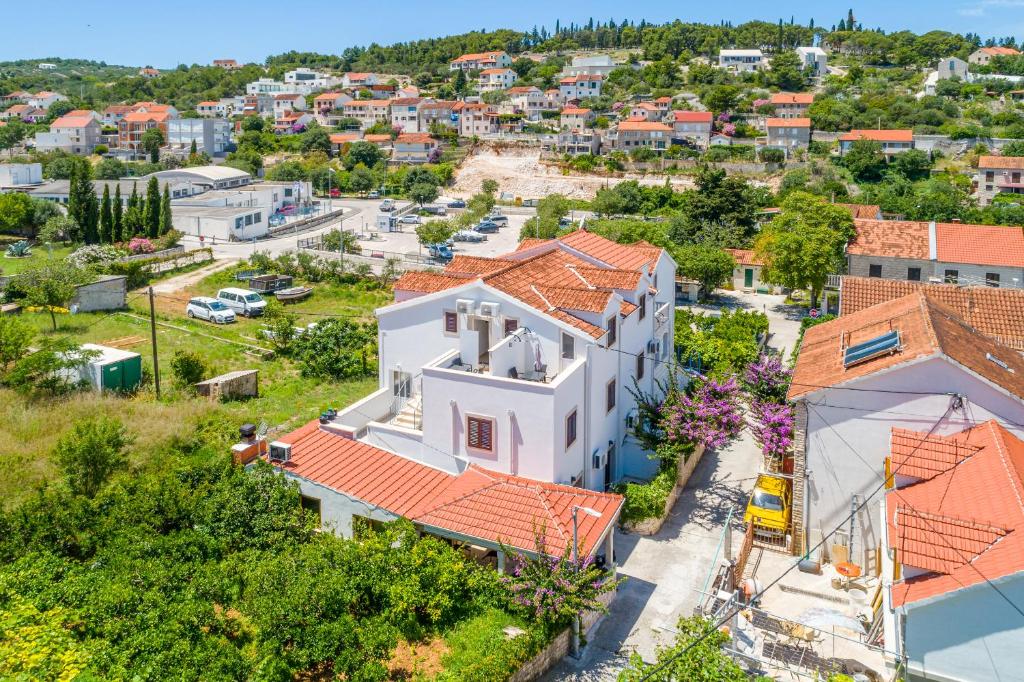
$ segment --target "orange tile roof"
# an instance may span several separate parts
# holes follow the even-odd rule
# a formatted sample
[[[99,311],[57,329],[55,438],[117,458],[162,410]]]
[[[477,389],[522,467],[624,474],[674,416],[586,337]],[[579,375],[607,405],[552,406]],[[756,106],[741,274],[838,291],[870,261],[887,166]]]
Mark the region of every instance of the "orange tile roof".
[[[786,127],[811,128],[811,118],[766,118],[766,127],[771,128]]]
[[[391,135],[387,134],[366,134],[363,139],[368,142],[376,144],[384,143],[388,143],[392,141]]]
[[[810,328],[806,332],[794,370],[789,396],[792,401],[822,388],[838,386],[917,359],[943,356],[1018,398],[1024,397],[1024,358],[1010,347],[979,334],[949,308],[919,292],[910,294]],[[842,349],[869,340],[897,329],[900,334],[900,346],[896,351],[848,367],[844,366]],[[1008,366],[1009,370],[1002,368],[990,358],[995,357]]]
[[[435,144],[436,142],[429,133],[403,133],[398,135],[395,141],[396,143],[417,144]]]
[[[219,101],[202,101],[197,103],[197,107],[214,107],[219,105]]]
[[[451,474],[367,444],[324,431],[316,420],[277,440],[292,445],[290,462],[274,464],[281,470],[408,518],[427,529],[441,529],[494,543],[500,542],[522,550],[535,551],[535,533],[543,528],[545,549],[552,556],[562,555],[572,545],[572,507],[584,505],[600,513],[598,518],[578,514],[579,552],[590,556],[617,519],[623,500],[622,496],[511,476],[472,465],[460,475]]]
[[[163,122],[169,119],[169,114],[165,112],[149,112],[133,111],[124,115],[123,120],[128,123]]]
[[[521,251],[533,248],[534,247],[550,243],[554,241],[550,239],[532,238],[525,238],[520,241],[515,251]]]
[[[624,300],[620,302],[620,315],[625,318],[629,316],[633,312],[638,309],[639,306],[628,301]]]
[[[365,80],[372,75],[371,73],[357,72],[347,72],[344,76],[350,80]]]
[[[402,106],[417,105],[424,101],[419,97],[402,97],[400,98],[394,98],[389,101],[392,106]]]
[[[406,271],[394,282],[393,291],[407,291],[425,294],[432,293],[459,286],[467,283],[468,279],[464,277],[455,276],[423,271]]]
[[[364,100],[353,100],[345,103],[344,107],[385,107],[390,106],[390,100],[366,99]]]
[[[279,94],[275,95],[275,101],[294,101],[297,99],[304,99],[303,95],[296,94]]]
[[[342,144],[357,141],[360,139],[360,133],[334,133],[330,135],[330,142],[333,144]]]
[[[840,141],[855,141],[861,139],[866,139],[881,142],[913,142],[913,131],[909,129],[894,129],[884,130],[866,129],[864,130],[853,130],[840,136]]]
[[[792,93],[780,92],[772,95],[769,102],[774,105],[785,105],[790,104],[805,105],[809,105],[813,103],[815,98],[813,93]]]
[[[516,261],[505,259],[463,255],[459,254],[454,256],[445,269],[445,273],[469,276],[479,276],[498,271],[515,264]]]
[[[314,99],[314,101],[318,101],[333,100],[344,95],[344,93],[336,92],[327,92],[317,95]]]
[[[576,75],[562,78],[559,82],[562,84],[570,84],[582,81],[586,82],[589,81],[600,81],[604,79],[604,76],[600,74],[594,74],[590,75],[584,74],[578,74]]]
[[[672,102],[672,98],[668,96],[663,96],[655,99],[654,101],[660,103],[666,104],[670,104]]]
[[[1012,56],[1022,54],[1018,50],[1009,47],[995,46],[983,47],[978,50],[980,51],[993,56]]]
[[[641,274],[638,270],[616,269],[579,266],[572,266],[571,269],[580,276],[585,283],[599,289],[603,288],[629,290],[635,290],[640,282]]]
[[[977,331],[1015,349],[1024,350],[1024,290],[982,286],[965,287],[950,284],[845,276],[841,279],[840,298],[840,315],[847,315],[920,290],[928,298],[941,302]]]
[[[713,123],[713,112],[689,111],[677,111],[670,112],[675,122],[684,123]]]
[[[1020,268],[1024,267],[1024,232],[1021,227],[998,226],[944,223],[936,223],[936,250],[937,260],[941,262],[986,265]]]
[[[836,202],[835,205],[847,208],[855,219],[876,219],[880,214],[881,210],[880,206],[876,205],[841,203]]]
[[[70,113],[57,119],[51,124],[51,128],[83,128],[95,123],[95,119],[89,115],[72,116]]]
[[[623,269],[636,269],[646,265],[653,265],[661,255],[662,249],[641,241],[634,244],[620,244],[585,230],[576,230],[557,240],[563,244],[616,268]]]
[[[453,60],[453,63],[460,63],[470,61],[495,61],[497,57],[507,54],[503,51],[490,51],[492,52],[474,53],[467,53]]]
[[[508,89],[507,92],[509,94],[525,94],[536,91],[536,92],[540,92],[539,88],[535,86],[515,86]]]
[[[535,291],[552,306],[559,309],[580,311],[594,313],[602,313],[607,309],[611,296],[610,292],[581,288],[576,286],[566,287],[537,286]]]
[[[930,252],[929,243],[929,223],[919,221],[895,221],[854,219],[856,235],[847,248],[847,254],[928,260]]]
[[[941,437],[920,433],[912,436],[946,453],[944,459],[931,469],[917,471],[913,476],[922,480],[890,491],[885,495],[889,546],[896,550],[896,558],[901,564],[929,572],[894,583],[891,589],[893,604],[898,607],[959,590],[989,580],[995,580],[1024,570],[1024,443],[995,421],[991,420],[951,436]],[[949,456],[954,444],[960,450]]]
[[[980,450],[980,446],[968,444],[957,438],[932,434],[930,437],[925,433],[894,427],[891,431],[890,451],[892,470],[902,475],[922,479],[928,479],[957,465]]]
[[[979,156],[978,165],[979,169],[986,168],[1016,170],[1020,170],[1024,169],[1024,157],[989,155]]]
[[[619,131],[654,132],[664,132],[671,133],[673,129],[669,126],[660,122],[628,119],[619,123],[618,128]]]
[[[590,114],[592,110],[588,108],[571,107],[567,107],[562,109],[560,113],[562,115],[585,115]]]
[[[753,250],[747,249],[734,249],[730,248],[725,250],[731,255],[732,255],[737,264],[744,265],[748,265],[763,266],[763,261],[756,257]]]
[[[513,72],[512,69],[506,68],[490,68],[479,71],[481,75],[492,75],[505,74],[509,72]]]

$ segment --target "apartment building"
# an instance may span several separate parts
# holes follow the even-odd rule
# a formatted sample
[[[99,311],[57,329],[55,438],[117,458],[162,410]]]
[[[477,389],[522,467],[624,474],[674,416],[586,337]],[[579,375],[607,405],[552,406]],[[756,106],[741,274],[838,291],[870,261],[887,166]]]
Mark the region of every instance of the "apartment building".
[[[595,120],[596,116],[590,108],[566,107],[560,113],[560,126],[563,130],[568,129],[582,129],[590,127]]]
[[[713,112],[701,111],[681,111],[677,110],[669,112],[665,122],[672,127],[672,141],[677,140],[694,145],[700,150],[709,147],[711,134],[713,129]]]
[[[827,73],[827,55],[825,51],[819,47],[811,46],[802,46],[796,48],[796,52],[800,60],[801,68],[807,73],[816,78],[824,77]]]
[[[221,118],[215,119],[201,118],[199,119],[170,119],[167,123],[167,145],[171,151],[175,151],[183,154],[189,152],[194,141],[197,152],[207,154],[212,157],[223,156],[227,151],[228,146],[231,142],[231,122]]]
[[[414,133],[427,132],[429,127],[421,127],[420,114],[420,107],[424,100],[418,97],[409,97],[405,98],[397,98],[390,100],[390,115],[391,125],[404,133]]]
[[[719,55],[719,67],[736,73],[740,73],[761,70],[765,68],[767,64],[765,57],[760,49],[721,49]]]
[[[976,196],[980,205],[984,206],[990,204],[998,194],[1024,194],[1024,157],[1011,157],[1005,156],[983,155],[978,159],[978,169],[976,177]]]
[[[490,68],[480,71],[477,87],[480,92],[487,92],[491,91],[504,90],[512,86],[517,78],[516,72],[509,68]]]
[[[345,103],[353,100],[350,95],[340,92],[327,92],[317,95],[314,99],[314,110],[317,117],[322,123],[327,123],[329,116],[337,110],[342,110]]]
[[[262,93],[257,93],[244,96],[242,111],[242,115],[255,115],[262,116],[273,115],[274,109],[275,99],[273,95]]]
[[[665,251],[647,244],[621,245],[582,230],[556,240],[526,240],[517,251],[498,258],[457,256],[442,273],[409,272],[394,283],[395,303],[378,310],[380,390],[338,415],[334,422],[361,441],[448,471],[479,465],[507,474],[602,491],[622,477],[652,474],[654,466],[631,434],[637,413],[631,387],[657,395],[670,372],[675,264]]]
[[[588,154],[596,155],[600,153],[601,147],[601,136],[597,131],[586,129],[569,129],[559,132],[552,149],[556,152],[573,156]]]
[[[775,117],[784,119],[797,118],[807,118],[809,108],[814,100],[814,93],[793,93],[781,92],[772,94],[770,100],[770,104],[774,107],[775,113]]]
[[[289,111],[274,119],[274,131],[279,134],[294,134],[303,132],[306,128],[314,119],[312,115],[303,111]]]
[[[512,60],[510,56],[504,51],[491,51],[489,52],[465,54],[457,58],[450,63],[450,70],[476,71],[491,68],[507,68],[511,66]]]
[[[223,68],[229,70],[233,70],[238,69],[243,67],[234,59],[215,59],[211,64],[215,67]]]
[[[855,141],[863,139],[872,140],[881,144],[883,153],[889,161],[894,155],[914,148],[914,142],[913,131],[909,129],[897,129],[875,130],[870,129],[866,130],[852,130],[839,137],[841,155],[846,153]]]
[[[481,102],[475,103],[461,102],[456,112],[459,118],[459,135],[469,137],[474,135],[493,134],[498,133],[498,115],[490,105]]]
[[[314,91],[333,87],[341,83],[341,79],[326,73],[320,72],[307,68],[302,67],[289,71],[284,74],[284,80],[285,84],[296,88],[296,91],[304,94],[308,94]]]
[[[440,144],[427,133],[400,133],[393,142],[392,160],[397,163],[420,164],[429,162],[437,152]]]
[[[541,119],[544,111],[553,111],[562,107],[558,91],[554,91],[554,97],[534,86],[515,86],[508,89],[509,101],[516,112],[525,114],[528,120],[535,121]]]
[[[142,137],[149,130],[153,128],[159,128],[167,140],[168,122],[172,118],[171,114],[165,111],[157,112],[133,111],[124,116],[118,124],[118,148],[133,157],[146,154],[142,144]]]
[[[811,118],[768,118],[765,123],[767,135],[763,146],[784,150],[787,156],[799,149],[807,149],[811,136]]]
[[[600,97],[604,76],[597,74],[590,75],[586,74],[577,74],[579,75],[565,77],[559,80],[559,96],[565,101],[579,100],[592,97]]]
[[[263,77],[246,85],[246,95],[261,94],[273,96],[280,94],[295,94],[300,93],[304,94],[299,86],[295,84],[289,84],[269,78]]]
[[[377,74],[364,72],[348,72],[342,75],[342,86],[345,88],[367,88],[378,84],[379,80]]]
[[[95,112],[81,111],[73,111],[57,119],[52,123],[48,132],[40,132],[35,134],[35,146],[37,151],[44,152],[60,150],[70,154],[87,155],[92,153],[101,140],[101,127]]]
[[[354,100],[344,103],[342,111],[345,117],[353,118],[359,121],[361,129],[365,129],[379,122],[391,122],[390,100],[382,100],[364,99],[366,100]]]
[[[652,121],[634,120],[627,120],[619,123],[614,131],[609,133],[608,140],[613,148],[626,152],[632,151],[639,148],[647,148],[660,152],[665,150],[671,143],[673,128],[664,123]]]
[[[451,100],[423,100],[418,107],[419,121],[419,127],[421,131],[429,131],[434,124],[446,126],[450,128],[458,128],[458,115],[455,110],[462,107],[462,103]]]
[[[611,57],[607,55],[598,55],[594,56],[574,56],[569,64],[564,69],[561,76],[592,75],[600,75],[606,77],[619,65],[615,63]]]
[[[117,126],[124,117],[124,116],[132,111],[131,105],[110,105],[102,112],[102,124],[110,126]]]

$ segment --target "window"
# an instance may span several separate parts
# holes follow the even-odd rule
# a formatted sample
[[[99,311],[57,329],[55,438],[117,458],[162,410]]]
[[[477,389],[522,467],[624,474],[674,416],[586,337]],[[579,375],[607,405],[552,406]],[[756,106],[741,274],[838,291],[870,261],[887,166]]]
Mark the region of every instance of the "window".
[[[261,222],[261,212],[258,212],[254,214],[254,222],[258,223]]]
[[[639,320],[644,320],[646,316],[647,308],[647,296],[641,296],[639,304]]]
[[[616,380],[612,379],[606,386],[606,411],[610,412],[616,406]]]
[[[563,332],[561,339],[561,358],[573,360],[575,356],[574,347],[574,338],[570,335]]]
[[[300,504],[303,511],[308,512],[316,517],[316,526],[320,527],[322,521],[321,506],[321,500],[317,498],[308,497],[304,495],[300,495]]]
[[[245,223],[247,226],[253,224],[253,216],[254,215],[250,214],[245,216]]]
[[[494,447],[493,438],[493,432],[494,422],[490,419],[481,417],[467,416],[467,447],[478,450],[493,452]]]
[[[615,316],[608,319],[607,326],[608,337],[607,344],[609,347],[615,344],[617,337],[617,320]]]
[[[879,264],[869,264],[869,277],[876,278],[880,278],[882,275],[882,266]]]
[[[994,171],[986,171],[985,176],[985,180],[990,183],[994,181]]]
[[[958,284],[958,270],[952,269],[946,269],[944,275],[944,281],[947,283],[954,284]]]
[[[640,353],[636,359],[636,376],[638,380],[642,379],[644,375],[645,364],[646,358],[644,353]]]
[[[917,267],[909,267],[907,273],[907,279],[911,281],[921,281],[921,268]]]
[[[986,286],[993,287],[1000,287],[1000,277],[999,273],[990,273],[985,274],[985,280]]]
[[[519,328],[519,324],[517,318],[505,318],[504,325],[504,333],[506,337],[512,334]]]
[[[449,311],[444,311],[444,331],[448,334],[458,334],[458,318],[457,313]]]
[[[567,417],[566,420],[566,442],[565,446],[567,450],[577,439],[577,410],[573,409]]]
[[[243,222],[243,218],[240,217],[235,219],[235,228],[238,229],[242,229],[244,225]]]

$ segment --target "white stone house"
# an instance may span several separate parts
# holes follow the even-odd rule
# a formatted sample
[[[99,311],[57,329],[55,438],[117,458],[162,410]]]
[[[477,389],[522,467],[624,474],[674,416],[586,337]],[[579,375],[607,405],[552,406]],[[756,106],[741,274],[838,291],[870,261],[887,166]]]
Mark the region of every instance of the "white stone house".
[[[760,49],[721,49],[719,55],[719,67],[725,69],[738,73],[760,70],[765,68],[766,62],[764,55]]]
[[[477,87],[480,92],[487,92],[499,90],[504,90],[512,86],[517,77],[516,72],[509,68],[491,68],[480,71]]]
[[[594,97],[599,97],[601,93],[604,77],[598,74],[589,75],[587,74],[580,74],[573,76],[565,77],[559,80],[559,93],[563,101],[579,100]]]
[[[800,59],[802,68],[814,77],[820,78],[827,74],[827,54],[822,48],[812,46],[802,47],[796,47],[796,53]]]

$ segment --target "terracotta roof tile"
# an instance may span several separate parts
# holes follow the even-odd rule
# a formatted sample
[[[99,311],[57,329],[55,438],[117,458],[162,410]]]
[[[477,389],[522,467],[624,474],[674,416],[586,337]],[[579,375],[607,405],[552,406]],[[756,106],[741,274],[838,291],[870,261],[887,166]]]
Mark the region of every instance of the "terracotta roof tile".
[[[606,291],[593,290],[576,287],[560,287],[538,286],[536,291],[554,307],[569,311],[580,311],[594,313],[602,313],[607,309],[611,294]]]
[[[895,221],[854,219],[856,236],[847,247],[847,254],[928,260],[930,252],[929,245],[929,223],[919,221]]]
[[[855,141],[861,139],[866,139],[881,142],[913,142],[913,131],[909,129],[895,129],[885,130],[865,129],[863,130],[852,130],[840,136],[840,141]]]
[[[551,243],[554,240],[535,238],[525,238],[517,245],[516,251],[521,251],[545,244]]]
[[[757,258],[753,250],[747,249],[724,249],[731,255],[732,255],[737,264],[744,265],[748,265],[763,266],[763,262]]]
[[[669,114],[675,122],[682,123],[713,123],[713,112],[689,111],[673,111]]]
[[[582,230],[576,230],[558,240],[563,244],[616,268],[625,269],[636,269],[646,265],[654,265],[661,253],[661,249],[644,242],[627,245],[617,243],[595,234]]]
[[[985,155],[978,158],[978,165],[979,169],[990,168],[995,169],[1024,170],[1024,157],[1008,156]]]
[[[672,132],[672,128],[664,123],[653,121],[627,119],[618,124],[618,131],[641,132]]]
[[[468,278],[423,271],[406,271],[394,282],[393,291],[408,291],[426,294],[440,291],[462,285],[467,283]]]
[[[961,439],[937,435],[927,436],[922,433],[899,428],[892,428],[890,450],[893,471],[898,471],[900,475],[924,479],[928,479],[957,465],[978,451],[980,446],[967,444]]]
[[[811,128],[811,118],[767,118],[765,123],[767,128],[793,127],[796,128]]]
[[[841,203],[835,203],[836,206],[841,206],[849,210],[854,219],[878,219],[881,213],[881,207],[876,205]]]
[[[454,256],[445,269],[446,274],[456,273],[461,275],[476,276],[488,274],[505,268],[517,262],[506,259],[463,255],[459,254]]]
[[[572,269],[582,277],[586,284],[598,288],[620,289],[634,291],[639,284],[642,274],[637,270],[600,268],[584,266],[573,266]]]
[[[780,92],[772,95],[769,102],[774,105],[785,105],[790,104],[809,105],[814,102],[814,93],[792,93]]]
[[[943,262],[1024,268],[1024,231],[1019,227],[939,223],[936,226],[936,255],[938,261]]]

